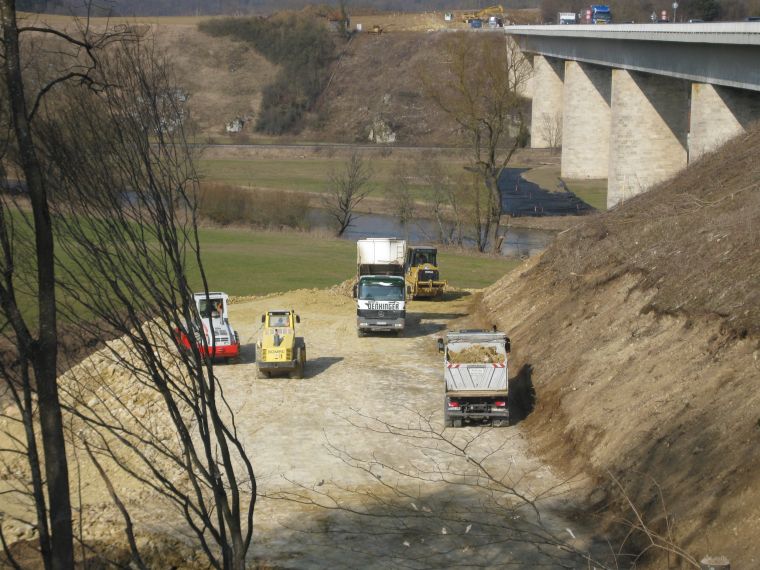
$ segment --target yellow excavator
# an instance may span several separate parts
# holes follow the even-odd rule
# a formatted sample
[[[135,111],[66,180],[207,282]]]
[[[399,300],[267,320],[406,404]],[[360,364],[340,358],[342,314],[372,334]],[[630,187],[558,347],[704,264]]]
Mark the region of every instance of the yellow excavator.
[[[268,310],[260,319],[264,325],[261,336],[256,347],[256,361],[259,378],[270,377],[273,373],[282,372],[288,372],[291,378],[303,378],[306,359],[306,347],[304,339],[296,336],[295,328],[296,323],[300,323],[300,318],[293,310],[285,309]]]
[[[429,298],[442,296],[448,281],[441,280],[437,263],[437,249],[432,246],[409,246],[406,251],[405,262],[405,275],[407,294],[413,298]]]
[[[478,19],[486,21],[493,16],[503,19],[505,11],[501,5],[495,5],[476,11],[463,13],[462,17],[462,21],[469,24],[471,20]]]

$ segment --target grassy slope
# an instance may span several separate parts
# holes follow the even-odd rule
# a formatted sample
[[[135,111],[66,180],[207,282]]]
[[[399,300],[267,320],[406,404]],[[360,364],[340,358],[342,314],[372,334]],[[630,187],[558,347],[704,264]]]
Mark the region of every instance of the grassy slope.
[[[355,243],[347,240],[317,239],[312,235],[304,234],[222,229],[202,229],[201,240],[205,268],[211,289],[221,289],[233,295],[256,295],[302,288],[323,288],[337,284],[353,276],[355,269]],[[443,277],[453,286],[461,288],[481,288],[491,284],[518,264],[513,260],[452,252],[442,252],[439,260]],[[200,282],[197,270],[191,272],[191,281],[198,287]]]
[[[760,144],[759,128],[715,154],[704,158],[671,181],[608,212],[594,216],[561,235],[543,256],[489,288],[484,299],[490,317],[512,333],[515,365],[531,364],[538,405],[524,425],[538,451],[543,451],[568,473],[591,470],[601,481],[591,498],[602,511],[615,495],[606,475],[608,470],[620,477],[631,499],[655,527],[662,530],[661,507],[653,481],[658,481],[675,524],[675,539],[696,557],[719,550],[737,567],[757,567],[760,553],[756,540],[760,527],[756,506],[760,503],[760,393],[758,386],[760,334],[760,164],[756,159]],[[666,567],[662,557],[651,556],[644,567]]]

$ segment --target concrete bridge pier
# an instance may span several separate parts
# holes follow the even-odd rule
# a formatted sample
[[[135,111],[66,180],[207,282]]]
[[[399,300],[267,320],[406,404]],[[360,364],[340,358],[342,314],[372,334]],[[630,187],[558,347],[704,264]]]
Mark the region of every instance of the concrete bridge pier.
[[[684,80],[620,69],[612,69],[610,150],[607,205],[611,207],[621,201],[640,193],[673,176],[687,165],[688,156],[687,147],[689,112],[690,83]]]
[[[716,149],[728,140],[745,132],[748,124],[760,118],[760,93],[704,83],[693,83],[691,93],[691,115],[689,141],[689,162],[696,160],[703,155]]]
[[[607,179],[609,168],[611,114],[611,69],[595,65],[569,60],[565,62],[564,77],[563,124],[562,137],[561,176],[565,178],[582,179]]]
[[[535,54],[533,61],[534,72],[533,77],[533,96],[531,116],[531,148],[550,148],[554,144],[558,146],[559,141],[552,141],[551,130],[552,125],[561,125],[562,118],[563,98],[564,61]]]

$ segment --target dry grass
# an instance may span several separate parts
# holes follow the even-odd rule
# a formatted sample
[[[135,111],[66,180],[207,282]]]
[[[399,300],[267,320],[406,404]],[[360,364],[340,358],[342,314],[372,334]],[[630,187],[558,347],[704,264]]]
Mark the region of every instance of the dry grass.
[[[755,539],[760,529],[756,505],[760,503],[760,392],[757,388],[760,364],[760,164],[760,126],[696,163],[670,181],[607,212],[591,216],[561,235],[543,255],[489,289],[484,297],[490,322],[511,333],[514,365],[532,365],[538,407],[523,425],[534,447],[570,475],[582,470],[598,478],[590,496],[596,513],[614,511],[614,488],[607,474],[613,473],[646,519],[662,524],[660,489],[675,520],[674,537],[695,558],[711,551],[727,555],[735,567],[755,567],[760,554]],[[664,568],[668,562],[653,553],[636,568]]]
[[[730,143],[719,152],[705,157],[672,180],[649,192],[632,199],[604,215],[594,217],[576,229],[565,233],[542,259],[541,267],[555,273],[558,280],[567,280],[581,286],[594,286],[622,274],[633,273],[641,275],[641,287],[655,291],[650,308],[658,313],[696,317],[718,317],[738,335],[760,334],[760,230],[760,163],[757,159],[757,150],[760,146],[760,127]]]

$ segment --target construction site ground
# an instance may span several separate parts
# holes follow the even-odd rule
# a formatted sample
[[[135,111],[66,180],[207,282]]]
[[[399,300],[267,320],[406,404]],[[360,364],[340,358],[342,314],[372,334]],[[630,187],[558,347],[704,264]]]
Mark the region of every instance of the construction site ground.
[[[407,329],[401,338],[386,334],[358,338],[355,329],[355,303],[343,290],[301,291],[232,305],[231,312],[243,343],[242,362],[217,369],[255,465],[261,495],[256,512],[256,558],[276,567],[343,567],[386,568],[391,564],[418,567],[467,565],[473,555],[487,565],[501,566],[508,560],[526,563],[551,562],[560,552],[541,553],[539,542],[504,543],[508,527],[526,521],[526,531],[535,522],[527,504],[478,488],[456,474],[476,471],[464,456],[439,439],[443,429],[442,357],[437,353],[436,340],[447,328],[466,326],[475,294],[465,291],[451,292],[444,301],[413,301],[409,308]],[[574,542],[563,528],[572,526],[580,548],[590,535],[577,523],[557,519],[559,511],[571,509],[569,487],[530,453],[518,427],[496,428],[478,425],[443,433],[458,445],[468,445],[466,456],[483,460],[491,471],[530,497],[546,508],[546,530],[558,532],[561,541]],[[262,311],[275,307],[295,307],[301,316],[299,331],[308,344],[305,379],[256,379],[254,355]],[[329,508],[310,506],[311,500]],[[429,482],[445,477],[452,482]]]
[[[473,555],[485,566],[501,566],[509,561],[524,564],[555,564],[569,555],[556,547],[543,550],[545,537],[557,535],[559,543],[585,550],[592,531],[573,518],[572,488],[581,481],[563,481],[531,454],[519,427],[491,428],[486,425],[443,430],[442,358],[436,350],[436,338],[450,327],[470,326],[469,314],[477,293],[455,290],[439,301],[413,301],[409,307],[408,326],[403,337],[383,334],[358,338],[355,329],[355,303],[345,287],[326,290],[305,290],[233,303],[230,318],[240,333],[242,361],[216,368],[257,476],[259,497],[256,509],[253,555],[261,568],[351,567],[384,568],[398,564],[412,568],[467,565]],[[307,341],[307,361],[305,379],[257,379],[254,358],[262,311],[279,307],[294,307],[301,316],[299,332]],[[109,474],[135,519],[140,543],[166,564],[166,551],[181,553],[175,542],[192,543],[180,517],[152,493],[143,489],[114,467]],[[114,547],[122,541],[121,520],[94,470],[81,456],[71,459],[73,497],[83,500],[84,537],[91,543]],[[96,353],[90,357],[93,368],[137,410],[158,410],[131,386],[129,375]],[[9,517],[33,520],[29,506],[5,506],[4,534],[13,541],[35,541],[34,529]],[[193,554],[175,554],[170,563],[181,569],[204,567]],[[499,482],[496,486],[477,474],[473,461],[482,461]],[[4,470],[0,491],[10,485],[21,464]],[[532,502],[541,510],[541,523],[536,517]],[[525,497],[519,500],[509,489]]]

